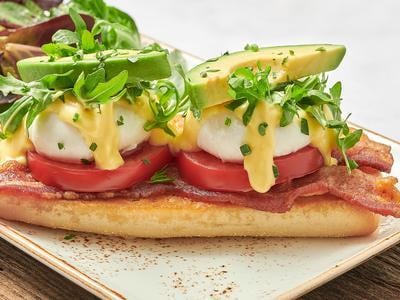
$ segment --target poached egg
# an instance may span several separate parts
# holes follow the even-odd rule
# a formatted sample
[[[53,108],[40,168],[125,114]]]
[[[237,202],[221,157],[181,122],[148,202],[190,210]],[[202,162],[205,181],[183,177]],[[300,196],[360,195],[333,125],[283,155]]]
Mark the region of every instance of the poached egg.
[[[45,111],[36,117],[28,131],[30,140],[38,153],[55,160],[67,162],[79,163],[82,159],[92,161],[94,157],[93,151],[81,131],[70,122],[63,120],[57,112]],[[146,132],[143,128],[146,121],[143,117],[139,115],[133,110],[125,106],[115,104],[113,108],[114,114],[114,123],[117,127],[118,139],[118,150],[122,153],[135,149],[140,143],[147,140],[150,132]],[[101,133],[105,136],[110,133],[106,131]],[[78,118],[75,122],[79,122]]]
[[[232,112],[226,110],[214,114],[209,117],[202,120],[198,134],[197,143],[201,149],[219,158],[223,161],[230,162],[243,162],[243,155],[240,150],[240,146],[244,144],[245,141],[246,127],[240,119]],[[310,144],[310,137],[301,132],[299,119],[295,118],[292,123],[284,127],[277,127],[274,132],[275,136],[275,141],[274,157],[286,155],[294,152]]]

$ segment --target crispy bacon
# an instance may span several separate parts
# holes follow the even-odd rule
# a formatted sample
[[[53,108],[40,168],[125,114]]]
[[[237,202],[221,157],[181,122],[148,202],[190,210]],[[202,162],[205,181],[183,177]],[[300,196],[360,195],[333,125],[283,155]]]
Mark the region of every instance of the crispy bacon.
[[[382,177],[377,170],[389,172],[393,163],[393,158],[390,152],[390,147],[370,140],[364,135],[360,142],[347,153],[350,157],[358,162],[360,169],[354,170],[349,174],[345,166],[324,167],[317,172],[291,182],[274,186],[269,192],[262,194],[254,192],[242,193],[220,192],[213,192],[200,189],[186,183],[180,178],[177,170],[174,166],[170,166],[168,174],[176,180],[170,184],[158,184],[142,183],[130,189],[115,192],[93,193],[80,193],[68,191],[64,191],[48,186],[34,180],[26,167],[14,161],[7,162],[0,166],[0,193],[11,194],[29,195],[39,199],[65,199],[70,200],[113,199],[129,199],[133,201],[143,198],[155,199],[162,196],[176,195],[189,198],[195,201],[214,203],[226,203],[270,212],[283,213],[290,210],[296,198],[314,195],[331,194],[352,204],[360,206],[379,214],[400,217],[400,193],[396,188],[397,179],[393,177]],[[336,153],[337,157],[340,162],[340,155]]]
[[[160,184],[154,185],[147,183],[143,183],[129,190],[124,190],[116,192],[96,193],[81,193],[62,191],[35,181],[25,167],[15,162],[9,162],[0,167],[0,193],[25,194],[42,199],[68,199],[72,201],[83,199],[87,200],[94,199],[129,199],[133,201],[143,198],[157,199],[162,196],[176,195],[189,198],[195,201],[214,203],[227,203],[269,212],[282,213],[290,210],[296,198],[303,196],[319,195],[328,193],[355,205],[360,206],[379,214],[400,217],[400,194],[395,185],[398,181],[392,177],[384,177],[366,173],[360,170],[353,170],[350,175],[344,166],[325,167],[315,173],[288,183],[273,187],[268,193],[260,194],[255,192],[243,193],[213,192],[203,190],[190,185],[180,179],[176,169],[172,166],[169,172],[175,179],[172,184]]]
[[[367,135],[363,134],[359,142],[352,148],[347,151],[348,158],[355,160],[360,166],[366,166],[371,167],[383,172],[390,173],[393,162],[393,157],[391,153],[390,154],[391,147],[387,145],[370,140]],[[332,155],[337,159],[339,163],[343,163],[343,159],[340,152],[338,150],[334,150]]]

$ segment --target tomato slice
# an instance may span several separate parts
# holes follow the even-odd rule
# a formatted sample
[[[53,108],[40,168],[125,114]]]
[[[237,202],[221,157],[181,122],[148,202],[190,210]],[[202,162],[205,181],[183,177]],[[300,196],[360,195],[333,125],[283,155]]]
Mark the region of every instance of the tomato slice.
[[[125,189],[149,179],[153,174],[172,160],[172,156],[167,146],[152,146],[146,143],[138,150],[125,159],[125,164],[114,170],[101,170],[96,168],[94,164],[89,165],[73,164],[55,161],[42,156],[34,152],[29,152],[27,156],[28,166],[34,178],[39,181],[47,185],[57,187],[64,190],[82,192],[100,192]]]
[[[247,173],[242,164],[234,163],[226,163],[215,157],[203,151],[198,152],[181,152],[178,156],[178,165],[181,176],[187,182],[195,186],[209,190],[218,191],[247,192],[252,190]],[[299,178],[318,170],[324,165],[323,157],[317,149],[309,146],[307,146],[295,152],[287,155],[274,158],[274,162],[280,173],[275,183],[283,183],[295,178]]]

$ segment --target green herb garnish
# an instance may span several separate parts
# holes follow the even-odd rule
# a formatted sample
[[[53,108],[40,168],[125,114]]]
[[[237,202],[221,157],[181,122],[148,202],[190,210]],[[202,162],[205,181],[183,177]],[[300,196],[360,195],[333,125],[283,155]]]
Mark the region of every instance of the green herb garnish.
[[[74,113],[72,120],[73,122],[77,122],[80,118],[80,117],[79,113]]]
[[[265,136],[267,127],[268,127],[268,124],[265,122],[261,122],[263,123],[260,123],[258,127],[258,131],[261,136]]]
[[[81,163],[85,165],[90,165],[91,164],[90,160],[82,158],[81,160],[80,158]]]
[[[295,54],[294,50],[291,50],[290,48],[289,53],[291,56],[294,56]]]
[[[68,234],[64,236],[64,240],[71,240],[75,239],[76,235],[71,233],[69,234]]]
[[[227,117],[226,118],[224,124],[229,127],[230,126],[232,122],[231,118]]]
[[[117,121],[117,126],[121,126],[124,125],[124,119],[122,115],[120,115]]]
[[[279,174],[279,172],[278,168],[274,165],[272,167],[273,173],[275,178],[278,178]]]
[[[145,158],[146,159],[142,159],[143,164],[146,165],[150,165],[151,161],[150,163],[150,160]]]
[[[244,48],[244,50],[256,52],[260,51],[259,50],[259,46],[256,44],[246,44]]]
[[[271,95],[271,87],[268,79],[271,69],[268,65],[264,70],[258,65],[258,70],[255,74],[252,69],[247,67],[243,67],[239,68],[229,76],[228,82],[229,88],[228,94],[235,100],[227,104],[226,107],[231,110],[234,110],[246,102],[248,103],[248,107],[242,117],[243,124],[247,125],[251,118],[257,103],[264,100]]]
[[[161,183],[166,183],[175,181],[172,179],[174,178],[169,177],[167,173],[167,169],[165,166],[164,168],[158,171],[152,176],[148,182],[152,184]]]
[[[323,74],[320,76],[316,75],[310,76],[300,80],[288,80],[287,82],[279,84],[273,84],[269,82],[271,69],[268,65],[263,69],[258,63],[258,68],[254,70],[248,67],[240,67],[229,76],[228,83],[229,88],[228,92],[233,100],[225,106],[229,109],[234,110],[243,104],[247,104],[247,108],[242,117],[243,124],[246,125],[250,122],[255,108],[259,101],[266,101],[274,105],[280,105],[282,112],[279,126],[284,127],[292,123],[294,117],[299,115],[300,111],[304,111],[313,117],[321,126],[335,131],[337,139],[336,144],[341,152],[347,167],[349,171],[356,167],[356,163],[347,158],[346,151],[352,147],[360,140],[362,132],[360,129],[351,133],[346,122],[347,118],[343,120],[340,108],[341,94],[341,83],[337,81],[327,92],[326,89],[327,78]],[[301,130],[305,135],[308,130],[308,123],[301,121]],[[331,117],[327,118],[325,111],[329,109]]]
[[[155,120],[145,122],[144,130],[149,131],[155,128],[159,128],[171,136],[175,136],[175,133],[170,128],[168,124],[177,114],[186,112],[190,107],[194,112],[195,117],[199,117],[200,113],[198,108],[194,105],[190,105],[189,98],[190,85],[181,66],[176,66],[176,69],[182,78],[184,83],[184,91],[181,93],[178,89],[175,84],[168,80],[160,80],[150,87],[156,96],[155,97],[147,91],[146,92],[149,100],[149,104]]]
[[[315,51],[323,52],[327,50],[323,47],[318,47],[320,48],[316,48]]]
[[[89,145],[89,148],[93,153],[97,148],[98,147],[96,143],[92,142],[94,143],[91,143],[90,147]]]
[[[306,135],[309,135],[309,128],[307,119],[303,118],[301,118],[300,122],[301,132]]]
[[[5,97],[10,93],[15,95],[19,95],[22,97],[17,100],[6,110],[0,114],[0,124],[2,129],[2,133],[5,137],[15,132],[20,126],[25,116],[26,116],[26,125],[28,129],[36,117],[40,113],[50,104],[58,98],[62,96],[66,91],[57,91],[50,88],[51,85],[61,77],[70,74],[69,73],[54,75],[47,75],[41,79],[41,80],[27,83],[15,78],[10,74],[6,77],[0,75],[0,91]]]
[[[240,150],[243,156],[247,156],[251,154],[252,152],[252,151],[249,145],[248,144],[244,144],[240,146]]]
[[[60,142],[58,142],[57,145],[59,150],[65,149],[64,148],[64,143]]]

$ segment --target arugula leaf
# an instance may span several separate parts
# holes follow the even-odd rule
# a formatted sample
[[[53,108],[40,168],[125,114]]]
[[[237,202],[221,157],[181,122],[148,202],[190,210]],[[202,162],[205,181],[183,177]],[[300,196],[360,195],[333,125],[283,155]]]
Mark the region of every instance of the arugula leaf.
[[[125,86],[128,78],[128,72],[125,70],[121,71],[119,74],[112,78],[108,81],[104,82],[105,75],[104,69],[98,69],[85,77],[85,74],[82,72],[75,83],[73,90],[76,97],[86,105],[93,105],[104,104],[110,101],[116,101],[120,98],[125,94],[126,90]]]
[[[65,45],[78,44],[79,42],[79,37],[76,32],[73,32],[69,30],[61,29],[54,33],[54,34],[52,37],[52,42],[58,44],[67,44]]]
[[[154,116],[154,120],[145,122],[144,128],[147,132],[155,128],[159,128],[163,129],[166,133],[172,136],[175,136],[175,133],[168,127],[168,122],[174,118],[178,112],[185,110],[187,107],[188,97],[182,98],[179,94],[177,89],[173,83],[167,80],[159,80],[155,85],[153,89],[156,97],[147,92],[147,95],[149,99],[149,105],[151,109]]]
[[[96,34],[101,34],[102,42],[106,49],[115,49],[119,48],[125,49],[140,48],[141,44],[140,37],[136,24],[130,16],[124,12],[114,7],[107,6],[103,0],[71,0],[71,6],[81,12],[93,16],[95,19],[95,24],[92,31]]]
[[[69,10],[69,14],[75,26],[75,32],[79,35],[77,36],[81,37],[84,30],[87,30],[87,27],[85,22],[78,12],[77,10],[72,7]]]
[[[48,43],[50,44],[45,44],[41,47],[42,49],[48,56],[57,58],[62,57],[72,56],[77,53],[78,49],[69,45],[60,43],[61,44],[55,43]]]
[[[95,87],[96,87],[98,83],[106,81],[105,80],[105,69],[103,68],[99,68],[99,69],[87,75],[84,86],[85,88],[85,92],[92,92]]]
[[[42,80],[28,83],[19,80],[10,75],[6,77],[0,75],[0,91],[5,95],[11,94],[23,96],[16,101],[6,110],[0,114],[0,124],[5,135],[14,133],[20,126],[25,116],[26,116],[26,126],[29,127],[32,123],[35,117],[47,107],[51,103],[56,99],[63,95],[67,90],[63,91],[57,91],[49,89],[49,85],[56,80],[56,78],[68,75],[68,73],[64,74],[54,75],[53,77],[45,76]]]
[[[340,136],[342,132],[340,129],[338,133],[337,144],[340,150],[345,161],[345,163],[349,172],[355,168],[359,167],[358,166],[356,162],[352,160],[347,157],[346,151],[354,146],[360,139],[363,131],[360,129],[358,129],[346,135],[343,136],[345,137],[340,137]]]
[[[2,129],[2,135],[7,136],[15,132],[19,127],[22,122],[24,117],[28,111],[31,104],[29,95],[21,98],[14,102],[12,106],[7,110],[0,114],[0,122]]]
[[[247,108],[242,117],[243,124],[247,125],[251,119],[254,110],[258,101],[267,101],[281,107],[282,111],[280,122],[280,126],[283,127],[292,123],[295,116],[299,116],[299,111],[302,110],[312,115],[321,126],[334,130],[337,140],[336,144],[340,150],[349,170],[350,170],[358,165],[347,158],[346,151],[355,145],[361,138],[362,131],[356,131],[351,133],[346,122],[348,119],[342,120],[340,107],[342,86],[340,82],[335,83],[327,93],[326,89],[327,79],[324,74],[310,76],[300,80],[289,81],[282,84],[273,85],[268,81],[272,69],[268,66],[264,69],[258,64],[256,71],[248,67],[240,67],[230,74],[228,81],[228,93],[232,97],[233,101],[224,106],[233,111],[243,104],[247,104]],[[304,134],[308,134],[309,129],[306,119],[301,119],[301,130]],[[331,114],[327,118],[326,109],[330,110]]]
[[[59,58],[59,57],[72,56],[77,60],[82,59],[83,53],[91,53],[95,52],[101,48],[99,42],[96,42],[95,38],[95,34],[87,30],[87,27],[85,22],[76,9],[71,7],[69,10],[69,14],[75,26],[75,32],[63,29],[58,30],[52,37],[52,43],[46,44],[42,46],[42,50],[49,56]]]
[[[94,37],[88,30],[84,30],[82,33],[81,38],[81,47],[84,52],[89,52],[93,49],[94,49],[96,44],[95,41]]]
[[[229,88],[228,93],[236,100],[227,105],[228,108],[234,110],[241,105],[247,102],[248,104],[247,108],[242,118],[243,124],[247,125],[251,119],[253,113],[258,101],[271,101],[271,87],[268,80],[268,77],[271,71],[271,67],[267,67],[263,70],[261,66],[258,66],[258,71],[254,74],[252,69],[247,67],[241,67],[239,68],[229,76],[228,82]]]

